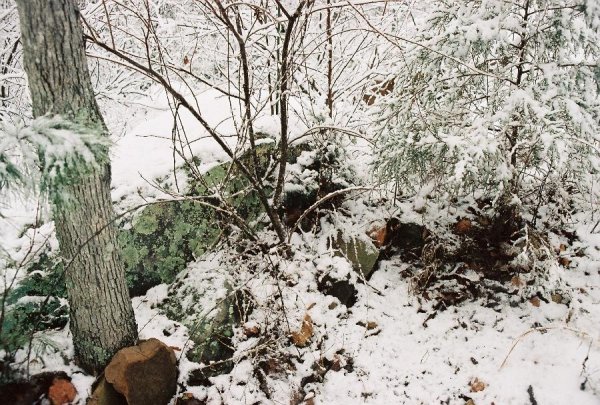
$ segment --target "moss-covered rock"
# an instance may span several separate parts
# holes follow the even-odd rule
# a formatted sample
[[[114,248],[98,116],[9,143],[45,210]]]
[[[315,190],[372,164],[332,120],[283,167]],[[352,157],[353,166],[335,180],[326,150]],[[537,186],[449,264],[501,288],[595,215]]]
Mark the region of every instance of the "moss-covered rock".
[[[131,227],[120,231],[119,237],[122,248],[122,256],[126,266],[126,277],[130,290],[130,294],[134,296],[143,294],[150,288],[158,284],[172,282],[177,274],[195,257],[202,255],[216,240],[221,230],[212,209],[190,200],[186,201],[163,202],[151,205],[145,208],[134,221]]]
[[[123,221],[119,237],[126,268],[126,276],[131,296],[142,295],[150,288],[161,283],[171,283],[179,272],[185,269],[186,265],[212,247],[218,240],[219,236],[229,233],[231,220],[213,208],[204,205],[190,199],[186,201],[163,202],[150,205],[141,210],[133,220]],[[240,172],[238,167],[228,162],[214,167],[204,174],[201,180],[190,175],[187,195],[195,196],[213,195],[218,188],[225,202],[212,198],[208,202],[213,205],[234,207],[239,217],[243,218],[251,229],[258,230],[263,225],[260,219],[264,211],[257,194],[249,182]],[[265,180],[265,190],[269,194],[273,189],[268,185],[276,171],[274,155],[277,151],[273,143],[264,143],[257,146],[258,175]],[[303,145],[289,149],[289,162],[293,164],[307,147]],[[254,162],[250,153],[246,153],[240,159],[250,170],[254,170]]]

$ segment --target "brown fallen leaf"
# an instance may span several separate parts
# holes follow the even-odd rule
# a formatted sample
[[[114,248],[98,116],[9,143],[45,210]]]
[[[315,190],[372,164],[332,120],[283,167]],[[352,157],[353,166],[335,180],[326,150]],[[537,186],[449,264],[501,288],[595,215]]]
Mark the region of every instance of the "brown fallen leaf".
[[[484,390],[487,386],[487,384],[477,378],[476,378],[469,383],[471,391],[472,392],[479,392]]]
[[[454,229],[455,233],[461,235],[467,234],[471,229],[472,228],[472,224],[471,220],[467,218],[462,218],[464,219],[461,219],[455,224]]]
[[[540,303],[540,299],[536,296],[529,298],[529,302],[535,307],[540,307],[541,301]]]
[[[343,359],[337,354],[336,353],[333,357],[331,364],[330,369],[331,370],[336,372],[341,370],[342,366]]]
[[[519,276],[513,276],[511,280],[511,284],[516,287],[521,287],[525,284]]]
[[[560,265],[566,268],[570,267],[571,261],[569,258],[562,256],[564,257],[559,257],[558,261]]]
[[[363,327],[367,329],[368,330],[372,330],[378,327],[378,325],[376,322],[372,321],[368,321],[366,322],[362,321],[358,321],[357,324],[358,325]]]
[[[377,323],[373,321],[368,321],[366,325],[367,330],[372,330],[378,327],[378,325]]]
[[[380,248],[384,246],[386,238],[386,234],[387,234],[385,225],[381,226],[376,226],[371,229],[368,231],[368,235],[372,240],[374,244],[377,248]]]
[[[299,332],[291,332],[291,339],[293,344],[298,347],[302,347],[306,346],[310,339],[313,335],[313,325],[312,320],[309,314],[305,314],[305,315]]]

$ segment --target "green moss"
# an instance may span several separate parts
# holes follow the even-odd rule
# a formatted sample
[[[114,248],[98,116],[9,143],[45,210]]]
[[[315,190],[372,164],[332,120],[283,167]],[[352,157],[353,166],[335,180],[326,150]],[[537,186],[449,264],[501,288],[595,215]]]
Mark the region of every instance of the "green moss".
[[[121,231],[119,237],[126,266],[127,279],[131,295],[141,295],[154,285],[172,282],[177,274],[196,256],[205,251],[207,247],[213,244],[220,233],[219,223],[215,219],[214,210],[190,201],[175,201],[155,204],[148,207],[140,212],[131,229]]]
[[[139,265],[144,257],[148,255],[148,251],[147,247],[143,246],[134,246],[132,242],[125,242],[122,251],[122,256],[127,268],[134,268]],[[131,235],[128,233],[123,233],[123,239],[130,239]]]
[[[133,296],[144,294],[149,288],[160,283],[171,283],[177,274],[185,268],[187,264],[204,253],[214,245],[219,237],[229,232],[231,220],[215,209],[191,200],[152,204],[140,211],[129,228],[121,230],[119,237],[123,252],[130,292]],[[229,162],[214,167],[206,173],[201,182],[191,176],[187,194],[191,196],[209,195],[218,187],[229,205],[235,207],[239,216],[245,219],[249,225],[258,230],[263,226],[258,220],[264,211],[257,194],[252,188],[248,180],[240,174],[237,166],[231,167]],[[267,175],[267,170],[274,167],[273,155],[276,151],[273,144],[264,144],[257,147],[257,154],[259,162],[258,172],[261,177]],[[302,146],[290,149],[289,161],[293,163],[306,147]],[[240,158],[249,169],[254,171],[252,156],[248,153]],[[210,203],[218,206],[220,202],[214,199]],[[272,191],[266,186],[267,194]]]
[[[157,231],[158,224],[158,220],[154,214],[153,207],[150,207],[146,215],[140,216],[138,220],[134,222],[133,227],[135,232],[144,235],[149,235]]]

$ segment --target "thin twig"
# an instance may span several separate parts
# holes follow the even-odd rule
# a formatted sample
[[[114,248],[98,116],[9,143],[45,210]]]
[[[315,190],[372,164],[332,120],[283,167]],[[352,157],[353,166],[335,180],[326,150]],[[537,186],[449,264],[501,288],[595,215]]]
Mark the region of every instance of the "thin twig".
[[[509,357],[520,341],[525,337],[530,334],[534,332],[545,332],[549,330],[555,329],[559,329],[570,331],[578,335],[581,335],[593,339],[588,333],[566,326],[560,325],[555,326],[551,326],[539,327],[532,328],[526,331],[516,338],[513,343],[509,351],[505,357],[499,368],[500,370],[504,367],[507,362]]]
[[[344,189],[335,191],[328,194],[323,197],[317,201],[303,212],[302,214],[294,224],[290,231],[288,238],[288,244],[290,243],[292,235],[301,223],[304,218],[321,205],[334,197],[354,191],[371,191],[375,189],[372,187],[368,187],[359,186],[355,187],[351,187]]]

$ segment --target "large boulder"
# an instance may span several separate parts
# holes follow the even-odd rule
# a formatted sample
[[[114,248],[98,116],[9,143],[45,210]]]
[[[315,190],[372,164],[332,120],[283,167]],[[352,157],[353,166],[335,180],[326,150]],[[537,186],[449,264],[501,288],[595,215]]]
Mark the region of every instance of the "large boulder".
[[[173,282],[177,275],[191,262],[202,255],[216,243],[219,237],[229,231],[227,224],[231,222],[230,218],[225,218],[213,208],[190,199],[151,204],[142,209],[132,218],[126,218],[122,221],[119,238],[126,267],[126,276],[131,297],[145,294],[147,290],[159,284]],[[260,223],[256,221],[264,211],[257,194],[250,186],[249,182],[239,172],[236,166],[232,167],[230,161],[216,166],[206,172],[201,181],[193,177],[189,177],[187,195],[194,196],[202,196],[214,194],[214,189],[219,189],[229,205],[235,207],[239,216],[259,227]],[[275,151],[271,143],[257,146],[257,156],[261,165],[259,173],[262,178],[272,160],[271,154]],[[240,158],[245,164],[251,163],[250,154],[246,153]],[[216,206],[221,204],[218,198],[203,200]]]
[[[113,358],[105,370],[106,381],[112,385],[114,389],[125,397],[128,405],[167,405],[176,392],[177,374],[177,362],[174,350],[155,338],[140,342],[138,345],[121,349]]]
[[[152,204],[140,210],[133,218],[127,217],[122,221],[119,238],[126,267],[126,276],[131,296],[143,295],[148,289],[162,283],[172,283],[176,277],[188,264],[214,246],[218,239],[230,231],[231,219],[209,207],[191,199],[186,201],[175,201]],[[291,178],[288,182],[283,197],[283,215],[287,225],[292,226],[304,210],[326,194],[348,186],[351,175],[339,169],[341,148],[323,147],[314,151],[309,144],[293,145],[288,151],[288,168]],[[246,221],[251,228],[260,229],[264,224],[261,220],[265,211],[257,193],[236,165],[226,162],[209,169],[200,180],[190,175],[186,194],[192,196],[214,195],[216,188],[229,206],[235,207],[238,215]],[[274,169],[278,151],[273,142],[264,139],[256,146],[256,155],[258,162],[257,175],[265,180],[265,192],[272,193],[271,187],[267,185],[274,181]],[[240,156],[240,160],[254,172],[254,160],[251,153],[247,152]],[[342,197],[328,201],[319,208],[327,209],[340,203]],[[205,201],[217,206],[224,203],[219,199],[215,198]],[[306,219],[309,223],[315,217]]]

